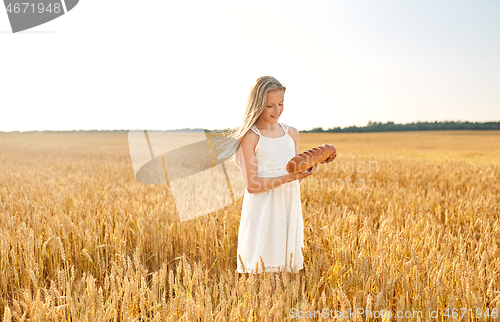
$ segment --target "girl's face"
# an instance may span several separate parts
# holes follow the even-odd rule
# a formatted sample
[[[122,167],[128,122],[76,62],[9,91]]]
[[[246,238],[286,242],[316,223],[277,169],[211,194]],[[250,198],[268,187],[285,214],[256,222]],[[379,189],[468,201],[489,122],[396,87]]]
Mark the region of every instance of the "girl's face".
[[[267,92],[267,97],[266,104],[263,111],[260,116],[264,121],[272,123],[276,123],[280,116],[283,111],[284,96],[285,90],[279,90],[277,91]]]

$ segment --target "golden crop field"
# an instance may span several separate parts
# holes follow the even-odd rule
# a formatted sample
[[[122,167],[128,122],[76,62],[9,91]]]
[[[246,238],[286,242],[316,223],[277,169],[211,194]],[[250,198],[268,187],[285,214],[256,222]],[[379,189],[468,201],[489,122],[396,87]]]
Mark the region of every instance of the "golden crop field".
[[[52,134],[0,133],[0,317],[7,321],[289,321],[297,320],[322,321],[334,320],[359,321],[491,321],[500,315],[500,131],[432,131],[426,132],[361,133],[301,133],[300,151],[324,143],[334,144],[339,152],[336,162],[320,165],[314,174],[300,183],[305,232],[304,269],[298,274],[240,274],[236,272],[236,253],[242,201],[205,216],[180,223],[168,185],[145,185],[135,179],[130,158],[126,133],[58,133]]]

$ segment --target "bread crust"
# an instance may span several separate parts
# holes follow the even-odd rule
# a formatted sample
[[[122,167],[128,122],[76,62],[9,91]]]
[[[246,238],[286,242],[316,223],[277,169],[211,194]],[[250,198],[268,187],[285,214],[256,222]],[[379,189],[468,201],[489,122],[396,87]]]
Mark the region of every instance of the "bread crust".
[[[287,163],[286,168],[287,173],[295,173],[303,171],[327,159],[336,152],[336,148],[330,144],[324,144],[303,152],[294,157]]]

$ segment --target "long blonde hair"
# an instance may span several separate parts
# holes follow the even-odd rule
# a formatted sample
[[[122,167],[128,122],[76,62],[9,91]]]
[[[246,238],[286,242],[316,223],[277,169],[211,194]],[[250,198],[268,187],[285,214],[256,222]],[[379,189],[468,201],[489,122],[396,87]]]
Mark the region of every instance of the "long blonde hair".
[[[271,76],[265,76],[258,78],[252,86],[248,99],[243,119],[241,126],[220,134],[221,136],[228,137],[235,139],[234,143],[238,147],[232,146],[237,149],[235,155],[235,163],[240,167],[239,156],[239,144],[245,135],[255,123],[265,108],[268,92],[282,90],[286,91],[286,87],[281,84],[278,80]]]

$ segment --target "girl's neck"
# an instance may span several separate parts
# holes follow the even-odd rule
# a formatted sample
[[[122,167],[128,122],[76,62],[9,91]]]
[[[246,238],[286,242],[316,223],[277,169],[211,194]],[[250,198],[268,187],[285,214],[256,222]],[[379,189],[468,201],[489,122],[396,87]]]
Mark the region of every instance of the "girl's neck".
[[[259,129],[273,131],[280,128],[278,122],[274,123],[270,122],[266,122],[261,120],[258,120],[253,124]]]

